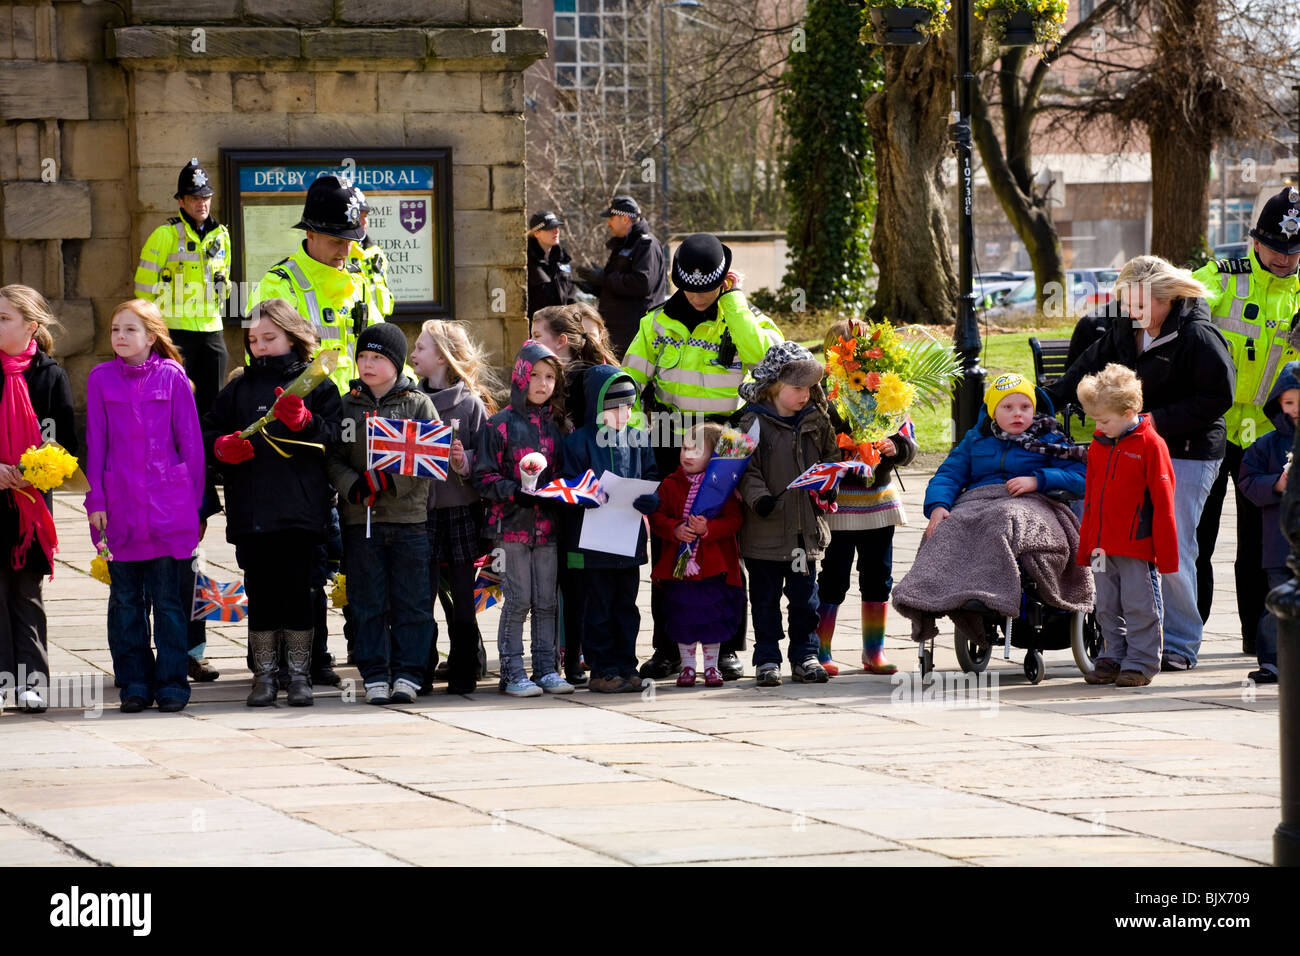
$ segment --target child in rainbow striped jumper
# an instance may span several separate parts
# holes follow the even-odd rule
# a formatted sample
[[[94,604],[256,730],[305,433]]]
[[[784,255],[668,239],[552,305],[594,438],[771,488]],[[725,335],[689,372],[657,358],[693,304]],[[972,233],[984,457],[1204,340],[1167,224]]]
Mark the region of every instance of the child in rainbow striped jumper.
[[[900,431],[878,445],[880,460],[870,480],[847,474],[840,482],[836,512],[826,515],[832,536],[818,577],[818,660],[831,677],[839,672],[832,659],[831,644],[838,611],[847,594],[854,557],[856,552],[861,604],[862,664],[868,674],[893,674],[897,668],[885,658],[883,648],[886,614],[892,586],[892,546],[895,526],[908,523],[891,472],[910,463],[918,450],[910,418]],[[831,325],[825,340],[827,346],[860,333],[864,324],[859,320],[842,320]],[[848,435],[850,430],[832,405],[830,409],[831,422],[837,434]]]

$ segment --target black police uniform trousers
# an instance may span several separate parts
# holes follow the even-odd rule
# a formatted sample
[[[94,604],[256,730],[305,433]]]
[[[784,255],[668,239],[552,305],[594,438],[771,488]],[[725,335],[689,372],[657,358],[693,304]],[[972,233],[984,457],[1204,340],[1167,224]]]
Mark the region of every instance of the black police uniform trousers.
[[[1237,606],[1241,626],[1243,653],[1254,653],[1258,625],[1265,608],[1265,599],[1268,592],[1267,578],[1262,568],[1262,510],[1245,498],[1237,488],[1237,479],[1244,453],[1241,447],[1228,441],[1220,470],[1207,498],[1197,530],[1198,553],[1197,564],[1198,608],[1203,621],[1208,621],[1213,601],[1214,584],[1212,564],[1229,477],[1233,483],[1236,506],[1236,552],[1234,571]]]
[[[210,409],[225,380],[228,361],[228,353],[222,331],[203,332],[170,328],[169,335],[181,354],[187,375],[194,384],[196,405],[200,421]],[[189,621],[187,629],[187,647],[191,652],[206,642],[205,621]],[[195,573],[181,574],[182,606],[192,608]],[[207,493],[214,494],[215,490],[209,477]]]

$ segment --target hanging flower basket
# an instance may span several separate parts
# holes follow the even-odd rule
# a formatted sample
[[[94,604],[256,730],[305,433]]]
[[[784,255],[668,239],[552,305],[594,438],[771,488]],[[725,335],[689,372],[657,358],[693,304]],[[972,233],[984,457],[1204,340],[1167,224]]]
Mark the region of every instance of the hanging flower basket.
[[[1068,8],[1068,0],[974,0],[973,11],[976,18],[987,20],[994,41],[1003,46],[1042,46],[1057,42],[1062,36]]]
[[[914,45],[923,43],[928,36],[936,34],[944,28],[949,7],[949,0],[912,0],[892,2],[888,0],[878,0],[868,9],[870,20],[870,32],[864,24],[861,39],[865,42],[873,42],[884,45]]]

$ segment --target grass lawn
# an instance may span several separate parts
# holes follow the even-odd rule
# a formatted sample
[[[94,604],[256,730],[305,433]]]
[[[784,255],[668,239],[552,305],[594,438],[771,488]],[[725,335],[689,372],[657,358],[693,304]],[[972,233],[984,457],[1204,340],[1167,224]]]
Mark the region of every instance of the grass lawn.
[[[1054,328],[990,334],[983,338],[981,361],[986,373],[986,381],[992,381],[999,373],[1018,372],[1030,380],[1034,379],[1033,358],[1028,342],[1030,336],[1042,339],[1068,338],[1073,330],[1073,324]],[[942,455],[947,453],[953,440],[951,407],[946,404],[940,407],[914,409],[913,418],[916,428],[920,455]],[[1075,419],[1071,429],[1076,441],[1085,440],[1091,434],[1094,426],[1090,418],[1082,427]]]
[[[1028,342],[1030,337],[1045,339],[1069,338],[1073,330],[1073,322],[1065,325],[1043,329],[982,334],[981,362],[986,374],[986,381],[990,381],[1000,373],[1018,372],[1032,381],[1034,377],[1033,359]],[[946,404],[933,408],[922,407],[914,410],[913,416],[919,447],[919,455],[926,458],[918,464],[936,466],[948,452],[953,442],[951,406]],[[1075,419],[1071,431],[1076,441],[1085,440],[1091,435],[1094,427],[1090,418],[1082,427]],[[946,330],[935,329],[935,335],[942,335]],[[811,347],[818,342],[811,341],[802,343]]]

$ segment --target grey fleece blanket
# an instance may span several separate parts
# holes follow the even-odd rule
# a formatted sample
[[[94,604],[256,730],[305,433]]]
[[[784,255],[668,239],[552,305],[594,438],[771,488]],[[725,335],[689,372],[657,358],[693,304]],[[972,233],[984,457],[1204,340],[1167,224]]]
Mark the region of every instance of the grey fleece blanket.
[[[913,566],[893,590],[892,599],[897,611],[912,621],[913,639],[926,641],[936,633],[935,617],[961,608],[965,602],[973,599],[1006,616],[1020,615],[1020,567],[1030,574],[1048,604],[1066,610],[1088,611],[1094,603],[1095,593],[1091,569],[1074,563],[1079,543],[1079,522],[1067,506],[1037,493],[1012,498],[1002,483],[970,489],[958,498],[950,515],[918,550]]]

